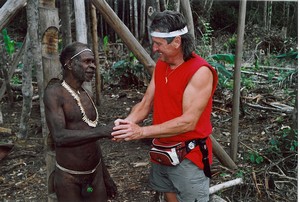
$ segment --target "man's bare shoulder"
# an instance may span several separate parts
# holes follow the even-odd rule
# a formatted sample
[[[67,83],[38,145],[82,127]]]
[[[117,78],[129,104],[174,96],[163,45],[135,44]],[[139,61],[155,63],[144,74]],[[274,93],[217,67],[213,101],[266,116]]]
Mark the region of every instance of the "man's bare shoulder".
[[[54,89],[61,88],[61,80],[60,80],[56,78],[52,78],[48,83],[46,87],[46,90]]]
[[[48,99],[52,97],[52,98],[61,95],[62,86],[61,84],[61,80],[54,78],[56,79],[51,79],[48,83],[45,89],[45,97]]]

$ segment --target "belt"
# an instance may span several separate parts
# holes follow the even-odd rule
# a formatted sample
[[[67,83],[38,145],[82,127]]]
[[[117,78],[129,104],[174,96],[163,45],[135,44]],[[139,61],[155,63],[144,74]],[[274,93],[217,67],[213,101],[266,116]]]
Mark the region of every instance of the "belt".
[[[204,166],[203,170],[205,175],[210,178],[211,178],[211,172],[209,162],[208,155],[208,151],[206,143],[206,139],[208,138],[204,138],[200,139],[196,139],[188,141],[186,141],[186,147],[187,153],[188,153],[198,145],[202,154],[202,162]]]
[[[77,171],[68,169],[61,166],[56,162],[56,167],[65,172],[71,174],[83,175],[90,174],[94,173],[100,164],[101,163],[101,159],[100,158],[99,162],[94,169],[86,171]]]

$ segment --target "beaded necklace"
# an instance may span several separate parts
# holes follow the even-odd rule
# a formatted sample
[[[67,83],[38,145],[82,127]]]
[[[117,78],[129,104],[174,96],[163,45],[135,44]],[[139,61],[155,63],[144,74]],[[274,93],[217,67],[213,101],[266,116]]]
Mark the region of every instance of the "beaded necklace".
[[[96,127],[98,122],[98,120],[99,118],[97,109],[93,101],[89,95],[86,91],[84,88],[84,90],[88,96],[91,101],[96,112],[96,119],[93,121],[88,118],[83,107],[81,103],[80,98],[72,88],[64,81],[63,81],[61,85],[66,89],[77,102],[77,104],[79,107],[83,117],[82,116],[82,120],[90,126],[92,127]]]

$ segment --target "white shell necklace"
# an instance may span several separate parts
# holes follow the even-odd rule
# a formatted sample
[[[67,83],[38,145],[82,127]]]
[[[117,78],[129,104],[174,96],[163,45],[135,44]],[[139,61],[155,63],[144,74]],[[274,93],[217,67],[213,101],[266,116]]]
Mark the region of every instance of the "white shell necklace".
[[[79,107],[83,117],[82,116],[82,120],[90,126],[92,127],[96,127],[98,122],[98,118],[99,118],[97,109],[92,99],[86,91],[84,88],[84,90],[88,96],[91,101],[96,112],[96,119],[93,121],[88,118],[83,107],[81,103],[80,98],[72,88],[64,81],[61,84],[71,95],[77,102],[77,104]]]

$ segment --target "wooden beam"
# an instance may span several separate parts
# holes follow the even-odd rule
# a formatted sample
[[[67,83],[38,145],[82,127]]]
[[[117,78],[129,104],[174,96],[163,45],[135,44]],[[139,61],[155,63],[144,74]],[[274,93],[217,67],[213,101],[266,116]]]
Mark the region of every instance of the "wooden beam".
[[[210,135],[210,137],[212,141],[213,153],[217,158],[220,162],[220,163],[230,169],[234,169],[233,170],[237,169],[237,165],[234,162],[222,147],[213,136],[214,135]]]
[[[20,10],[26,5],[27,1],[25,0],[8,0],[10,1],[6,1],[6,3],[1,7],[0,12],[0,31],[12,20],[19,10]]]

